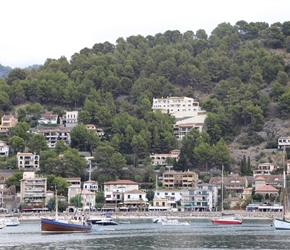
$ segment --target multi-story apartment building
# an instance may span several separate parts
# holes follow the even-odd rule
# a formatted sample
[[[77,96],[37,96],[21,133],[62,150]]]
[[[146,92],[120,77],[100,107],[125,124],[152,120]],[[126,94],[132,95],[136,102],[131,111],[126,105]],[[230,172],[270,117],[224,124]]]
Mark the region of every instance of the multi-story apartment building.
[[[0,157],[7,157],[9,154],[9,147],[6,143],[5,141],[0,140]]]
[[[46,197],[47,183],[47,179],[45,178],[36,178],[34,172],[24,172],[23,175],[23,179],[20,180],[20,202],[23,203],[34,206],[39,206],[42,204],[47,204]]]
[[[194,172],[190,171],[181,172],[173,171],[168,171],[163,173],[163,178],[162,183],[163,181],[163,186],[166,187],[170,188],[179,187],[186,188],[193,187],[197,184],[198,180],[198,174]]]
[[[278,140],[278,149],[280,149],[289,148],[290,146],[290,136],[286,136],[288,137],[279,137]]]
[[[31,153],[26,153],[18,152],[17,154],[18,168],[23,170],[27,170],[31,171],[31,170],[35,171],[39,170],[39,155],[38,155]]]
[[[153,98],[152,110],[154,111],[159,110],[163,113],[173,115],[176,119],[176,123],[174,126],[174,133],[176,137],[180,140],[182,139],[184,135],[192,129],[197,129],[201,132],[206,116],[206,111],[202,110],[199,105],[199,102],[196,102],[193,98],[185,97],[169,97],[165,98]]]
[[[68,202],[70,202],[70,199],[75,196],[78,195],[80,195],[82,190],[81,189],[81,178],[66,178],[67,181],[69,185],[68,188]]]
[[[173,210],[173,211],[177,209],[177,202],[182,200],[182,195],[181,197],[182,190],[174,189],[157,189],[159,190],[155,190],[154,193],[153,206],[150,206],[149,209],[152,210]]]
[[[71,141],[70,133],[69,130],[65,129],[40,129],[35,132],[44,135],[46,139],[46,142],[49,148],[55,148],[57,142],[62,140],[63,141],[64,141],[66,145],[70,145]]]
[[[216,186],[211,184],[197,184],[194,188],[182,191],[182,200],[181,204],[183,208],[183,209],[187,210],[196,211],[214,211],[218,201],[218,190]]]
[[[5,132],[9,129],[16,126],[18,122],[18,121],[14,116],[10,114],[11,115],[3,115],[1,118],[0,132]]]
[[[256,177],[258,175],[271,175],[271,173],[272,171],[277,169],[277,165],[273,163],[261,163],[258,165],[258,169],[253,171],[253,177]]]
[[[75,127],[78,123],[78,111],[67,111],[65,115],[63,117],[63,123],[65,123],[65,126],[71,128]]]
[[[135,190],[139,190],[139,184],[136,182],[129,180],[119,180],[117,181],[113,181],[105,182],[104,185],[105,204],[103,208],[104,209],[113,209],[117,207],[118,203],[123,203],[124,199],[124,194],[129,191]]]
[[[150,155],[151,159],[151,163],[153,166],[160,165],[167,165],[166,159],[169,158],[171,158],[177,161],[179,160],[179,158],[180,150],[175,149],[175,150],[170,151],[170,153],[168,154],[152,154]]]

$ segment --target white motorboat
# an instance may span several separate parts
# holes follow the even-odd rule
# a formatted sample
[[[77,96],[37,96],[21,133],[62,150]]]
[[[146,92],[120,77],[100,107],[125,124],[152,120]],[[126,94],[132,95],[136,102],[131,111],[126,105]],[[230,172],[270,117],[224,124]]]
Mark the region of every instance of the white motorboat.
[[[189,226],[190,224],[190,223],[186,221],[184,222],[180,222],[177,220],[166,220],[168,221],[163,221],[162,224],[164,226]]]
[[[152,219],[153,223],[160,223],[168,220],[160,218],[159,218],[154,218]]]
[[[105,226],[114,225],[118,225],[117,221],[116,223],[112,218],[95,217],[91,217],[87,220],[92,223],[92,224]]]
[[[19,219],[16,217],[3,217],[5,218],[0,218],[0,224],[4,224],[6,226],[18,226],[20,223]]]
[[[4,229],[3,228],[7,226],[5,224],[1,224],[0,222],[0,229]]]

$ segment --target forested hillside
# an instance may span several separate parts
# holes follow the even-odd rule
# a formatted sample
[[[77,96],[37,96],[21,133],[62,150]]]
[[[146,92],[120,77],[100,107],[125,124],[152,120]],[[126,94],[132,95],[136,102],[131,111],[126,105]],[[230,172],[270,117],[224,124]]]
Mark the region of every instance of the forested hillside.
[[[178,143],[173,133],[174,118],[160,113],[155,113],[151,111],[153,97],[184,96],[195,98],[208,113],[203,134],[193,130],[179,146],[181,150],[181,160],[173,165],[177,169],[190,169],[203,170],[224,164],[227,170],[234,167],[227,147],[241,131],[245,133],[240,144],[245,148],[257,143],[266,142],[267,147],[275,147],[278,139],[274,136],[264,137],[259,135],[269,118],[290,119],[290,90],[289,85],[290,63],[290,22],[269,24],[262,22],[250,23],[241,20],[234,25],[220,23],[209,36],[204,30],[188,31],[183,34],[175,30],[144,37],[140,35],[117,39],[116,44],[108,42],[94,44],[91,48],[83,48],[79,53],[75,53],[69,62],[65,57],[57,59],[49,59],[37,70],[13,69],[6,79],[0,79],[0,114],[15,112],[20,122],[26,122],[33,127],[40,113],[35,111],[35,103],[40,104],[42,110],[53,110],[61,115],[67,110],[79,110],[80,121],[85,124],[91,123],[103,128],[110,137],[108,141],[93,140],[83,129],[81,125],[72,130],[72,147],[82,151],[89,149],[94,155],[99,167],[99,179],[104,180],[122,178],[130,178],[139,181],[148,181],[152,176],[152,170],[148,156],[152,153],[166,153],[178,147]],[[124,170],[124,166],[132,165],[137,166],[139,161],[143,162],[142,175],[135,168]],[[48,159],[49,153],[44,150],[40,159]],[[41,166],[43,171],[50,169],[42,161]],[[29,138],[25,138],[26,145],[32,146]],[[14,131],[10,134],[10,138],[18,134]]]

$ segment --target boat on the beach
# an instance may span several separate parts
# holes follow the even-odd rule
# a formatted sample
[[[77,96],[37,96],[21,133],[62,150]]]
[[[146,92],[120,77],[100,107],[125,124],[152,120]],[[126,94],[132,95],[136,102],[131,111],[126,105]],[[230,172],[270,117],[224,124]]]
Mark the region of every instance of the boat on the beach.
[[[55,219],[53,219],[41,218],[41,232],[44,233],[78,233],[87,232],[91,231],[92,227],[92,224],[87,222],[86,218],[83,216],[75,216],[74,218],[62,220],[58,219],[58,207],[57,190],[56,192]]]
[[[287,199],[287,195],[286,180],[285,163],[286,153],[284,147],[283,160],[283,212],[282,219],[278,219],[278,218],[273,219],[273,225],[276,230],[290,230],[290,221],[288,220],[286,220]]]
[[[224,168],[222,165],[222,174],[221,191],[221,205],[222,211],[221,216],[220,218],[212,219],[212,224],[217,225],[235,225],[242,224],[243,220],[232,215],[227,215],[223,213],[223,174]]]
[[[180,222],[177,220],[166,220],[168,221],[163,221],[162,224],[164,226],[189,226],[190,224],[190,223],[186,221],[187,222]]]

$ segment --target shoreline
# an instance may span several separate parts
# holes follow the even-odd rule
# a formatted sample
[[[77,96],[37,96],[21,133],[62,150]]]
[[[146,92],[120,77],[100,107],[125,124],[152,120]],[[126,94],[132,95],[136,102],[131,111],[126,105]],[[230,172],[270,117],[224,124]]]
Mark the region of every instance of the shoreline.
[[[221,217],[221,212],[179,212],[157,211],[146,211],[142,212],[114,212],[110,213],[112,218],[118,220],[127,219],[152,219],[160,217],[160,218],[181,219],[212,219],[217,217]],[[254,219],[258,219],[271,220],[274,218],[282,218],[282,212],[251,212],[239,211],[235,210],[233,211],[224,211],[224,214],[230,214],[246,220],[249,219],[253,220]],[[55,218],[54,217],[54,213],[22,213],[18,214],[10,214],[5,216],[10,216],[17,217],[20,221],[39,220],[44,217],[51,219]],[[105,216],[106,212],[92,212],[89,216],[101,217]],[[59,213],[59,219],[66,216],[70,216],[73,214],[63,213]],[[285,217],[290,218],[290,215]]]

